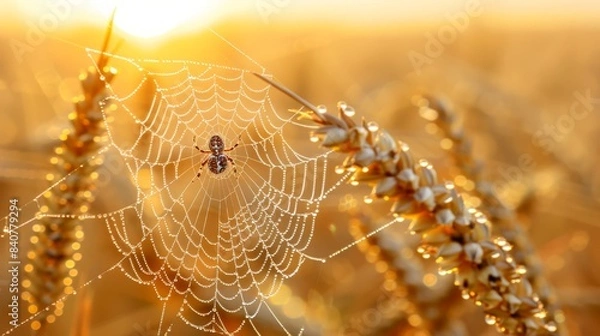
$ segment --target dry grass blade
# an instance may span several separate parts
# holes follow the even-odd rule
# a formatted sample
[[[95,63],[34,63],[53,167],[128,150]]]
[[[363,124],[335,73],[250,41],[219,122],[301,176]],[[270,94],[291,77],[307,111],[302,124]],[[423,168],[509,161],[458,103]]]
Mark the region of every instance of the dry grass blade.
[[[33,225],[34,235],[31,248],[27,255],[30,263],[25,268],[28,281],[23,297],[29,304],[29,312],[36,314],[30,326],[39,334],[44,333],[46,325],[55,321],[56,317],[62,314],[63,303],[60,298],[73,292],[73,279],[79,274],[75,264],[83,257],[79,251],[84,234],[78,218],[87,213],[94,197],[97,176],[96,171],[102,163],[100,151],[106,144],[107,138],[103,113],[108,97],[105,84],[110,82],[116,74],[116,69],[107,67],[108,57],[102,54],[98,61],[99,74],[95,67],[91,67],[79,77],[84,95],[75,102],[75,110],[68,116],[73,127],[64,130],[60,137],[61,143],[54,151],[55,156],[50,159],[56,171],[46,176],[51,186],[44,194],[43,204],[38,215],[39,220]],[[106,48],[111,35],[112,18],[103,44]],[[44,309],[53,305],[51,310]]]
[[[482,175],[482,164],[476,160],[472,152],[471,142],[462,126],[458,121],[458,116],[448,105],[438,98],[424,97],[418,100],[418,105],[421,115],[433,115],[433,120],[446,138],[452,141],[450,151],[456,162],[466,178],[474,183],[474,192],[481,200],[481,210],[487,214],[494,224],[493,230],[505,238],[512,248],[511,252],[517,264],[525,266],[527,270],[526,277],[532,284],[535,292],[539,295],[540,300],[544,305],[548,314],[545,318],[547,322],[553,322],[559,324],[564,320],[563,314],[558,307],[552,288],[544,277],[541,263],[532,244],[513,210],[505,206],[494,191],[492,184],[484,179]],[[564,333],[564,328],[559,328],[560,332]],[[436,113],[426,113],[430,110]]]
[[[483,308],[486,314],[486,322],[497,327],[500,332],[513,335],[533,335],[556,334],[558,327],[554,322],[547,323],[544,319],[547,313],[543,304],[524,275],[528,271],[525,267],[517,264],[506,247],[506,239],[502,237],[493,238],[491,232],[492,224],[481,211],[466,206],[453,184],[439,182],[435,168],[425,160],[415,160],[407,144],[398,141],[372,121],[353,126],[348,123],[346,128],[337,126],[333,123],[324,122],[310,138],[319,140],[322,145],[347,155],[344,166],[336,170],[354,172],[351,185],[367,184],[373,187],[371,194],[365,199],[369,204],[375,197],[393,202],[392,211],[396,216],[404,216],[411,219],[410,230],[421,237],[422,243],[418,250],[424,257],[435,257],[441,274],[454,274],[455,285],[460,288],[465,299],[470,299]],[[338,105],[339,120],[351,119],[355,110],[341,101]],[[331,120],[333,116],[321,109],[312,112],[322,121]],[[270,79],[260,77],[272,84]],[[292,92],[284,88],[283,93]]]

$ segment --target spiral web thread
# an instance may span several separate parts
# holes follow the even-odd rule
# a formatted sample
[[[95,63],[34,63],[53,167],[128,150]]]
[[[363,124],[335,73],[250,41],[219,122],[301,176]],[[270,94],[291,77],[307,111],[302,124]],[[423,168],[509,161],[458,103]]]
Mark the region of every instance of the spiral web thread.
[[[234,334],[248,327],[261,334],[252,320],[258,315],[268,316],[287,333],[302,331],[288,331],[266,301],[278,292],[284,280],[295,275],[307,259],[325,261],[309,256],[306,251],[313,237],[315,222],[321,201],[342,182],[342,177],[327,175],[328,151],[306,156],[298,150],[307,140],[305,126],[294,121],[295,115],[286,111],[276,111],[269,98],[269,87],[246,70],[188,61],[135,60],[110,54],[112,63],[121,70],[127,67],[141,78],[132,89],[109,87],[117,109],[107,121],[110,144],[124,160],[137,194],[135,202],[116,211],[98,215],[105,221],[114,244],[124,257],[117,266],[132,280],[152,287],[164,304],[158,333],[168,331],[174,322],[165,317],[166,311],[178,306],[176,315],[187,324],[200,330],[221,334]],[[212,135],[220,135],[227,148],[239,143],[233,150],[225,152],[233,161],[222,174],[214,174],[207,164],[200,170],[202,164],[210,154],[200,153],[195,146],[208,151],[208,141]],[[296,133],[304,135],[301,141],[287,140]],[[234,323],[227,319],[231,315],[242,316]],[[123,127],[134,130],[123,132]],[[92,59],[96,51],[90,50]]]

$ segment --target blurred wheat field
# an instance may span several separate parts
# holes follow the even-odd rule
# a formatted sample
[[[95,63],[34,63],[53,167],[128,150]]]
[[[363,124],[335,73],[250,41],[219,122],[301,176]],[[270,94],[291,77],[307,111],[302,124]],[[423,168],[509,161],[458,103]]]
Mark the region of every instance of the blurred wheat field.
[[[599,27],[593,23],[599,12],[588,12],[588,20],[516,19],[510,16],[496,18],[485,11],[471,18],[462,31],[454,27],[449,18],[465,8],[460,4],[442,10],[448,16],[413,22],[364,20],[328,23],[325,19],[344,11],[324,10],[312,19],[293,14],[294,2],[272,14],[266,24],[260,14],[227,18],[210,26],[211,31],[198,27],[159,39],[138,39],[116,28],[112,41],[123,40],[115,54],[134,58],[201,61],[259,71],[258,67],[214,34],[219,34],[236,48],[251,56],[279,81],[313,103],[327,105],[331,111],[340,99],[355,107],[357,117],[373,120],[435,165],[440,179],[460,184],[460,171],[447,149],[452,146],[433,123],[420,116],[414,97],[424,95],[444,98],[453,107],[473,142],[473,154],[485,164],[482,173],[510,209],[515,211],[542,263],[544,275],[555,291],[566,318],[565,327],[570,335],[594,335],[598,318],[600,273],[594,267],[600,259],[600,251],[594,242],[599,236],[596,219],[600,212],[599,136],[600,120],[600,64]],[[499,332],[486,324],[482,310],[460,297],[460,291],[452,287],[452,276],[439,276],[433,260],[423,260],[417,254],[418,238],[407,234],[407,225],[399,222],[381,231],[375,243],[396,251],[402,269],[417,276],[407,287],[400,280],[397,286],[407,291],[419,288],[435,299],[443,297],[441,306],[417,305],[412,292],[393,291],[382,265],[358,243],[323,264],[306,262],[271,303],[292,331],[304,327],[304,335],[442,335],[424,318],[410,313],[412,306],[433,311],[431,321],[442,323],[455,335],[493,335]],[[65,23],[45,36],[42,42],[16,58],[13,40],[25,41],[29,23],[36,17],[8,20],[0,35],[0,105],[1,199],[7,213],[10,199],[17,197],[22,206],[35,200],[49,188],[46,175],[54,169],[50,161],[63,129],[70,127],[68,116],[73,109],[72,99],[83,94],[78,75],[95,64],[84,48],[100,49],[106,26]],[[103,220],[82,221],[84,234],[74,287],[80,289],[65,301],[63,314],[45,329],[46,335],[156,335],[162,307],[152,287],[136,284],[117,269],[98,277],[119,263],[121,255],[115,248]],[[342,248],[392,219],[387,202],[377,201],[368,206],[363,200],[368,188],[346,186],[322,201],[310,251],[322,257]],[[134,203],[137,196],[123,158],[108,152],[109,182],[99,184],[89,214],[103,214]],[[3,271],[0,279],[2,332],[8,331],[10,273]],[[20,229],[20,259],[25,260],[33,233],[31,223]],[[139,83],[139,78],[128,78],[122,63],[107,61],[121,72],[114,79],[116,85],[131,86]],[[270,95],[274,105],[283,111],[299,107],[283,95],[272,91]],[[256,320],[264,334],[281,335],[281,328],[259,316]],[[173,335],[203,334],[175,319]],[[307,146],[309,134],[288,134],[290,145]],[[3,268],[9,261],[9,242],[6,234],[0,241]],[[411,299],[397,310],[380,308],[396,303],[394,294]],[[12,331],[10,335],[31,335],[28,323]],[[344,156],[330,154],[330,169],[342,163]],[[21,321],[30,316],[25,301],[20,302]],[[20,215],[23,221],[36,215],[30,208]],[[148,99],[134,106],[141,112],[148,109]],[[436,37],[454,28],[446,43]],[[231,314],[231,325],[244,317]],[[431,37],[440,44],[432,53]],[[124,135],[133,130],[123,126]]]

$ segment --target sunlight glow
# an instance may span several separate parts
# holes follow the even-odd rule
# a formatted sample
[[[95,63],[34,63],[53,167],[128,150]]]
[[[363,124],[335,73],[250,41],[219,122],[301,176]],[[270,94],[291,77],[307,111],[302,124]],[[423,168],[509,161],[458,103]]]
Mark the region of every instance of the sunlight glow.
[[[116,27],[131,35],[143,38],[149,38],[161,36],[179,27],[193,19],[197,22],[209,24],[216,17],[216,0],[200,0],[196,1],[182,0],[152,0],[148,1],[132,0],[106,0],[102,1],[94,1],[94,6],[105,15],[109,15],[116,7],[115,24]]]

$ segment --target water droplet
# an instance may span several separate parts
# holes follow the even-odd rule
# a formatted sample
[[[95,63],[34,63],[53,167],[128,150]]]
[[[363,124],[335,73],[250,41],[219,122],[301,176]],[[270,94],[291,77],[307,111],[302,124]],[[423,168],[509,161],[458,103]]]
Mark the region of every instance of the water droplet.
[[[310,137],[310,141],[314,143],[318,142],[319,141],[319,137],[316,135],[311,135]]]
[[[375,122],[372,121],[367,124],[367,129],[371,132],[375,132],[379,130],[379,125]]]
[[[317,112],[321,114],[323,114],[327,112],[327,107],[324,105],[318,105],[317,108]]]
[[[338,108],[343,109],[345,109],[347,107],[347,103],[344,101],[339,101],[337,104]]]
[[[343,109],[344,116],[345,115],[349,117],[353,117],[355,115],[355,111],[353,107],[349,106],[348,106]]]
[[[470,295],[468,291],[469,290],[463,290],[461,293],[461,297],[466,300],[470,299]]]
[[[553,322],[548,322],[550,323],[545,324],[545,329],[546,329],[550,332],[556,332],[558,328],[557,329],[557,325]]]
[[[368,195],[364,197],[364,201],[366,204],[370,204],[373,203],[373,198],[370,196]]]
[[[358,186],[359,184],[359,182],[355,180],[353,180],[349,183],[353,186]]]
[[[338,174],[343,174],[345,171],[344,167],[340,166],[336,166],[335,169],[335,173]]]
[[[485,317],[485,323],[489,325],[493,325],[496,324],[497,320],[495,316],[488,314],[486,314]]]
[[[497,251],[495,253],[494,251],[491,255],[492,258],[496,259],[500,257],[501,253]]]
[[[524,265],[521,265],[517,266],[515,270],[516,272],[517,273],[523,275],[527,273],[527,270],[525,266]]]

